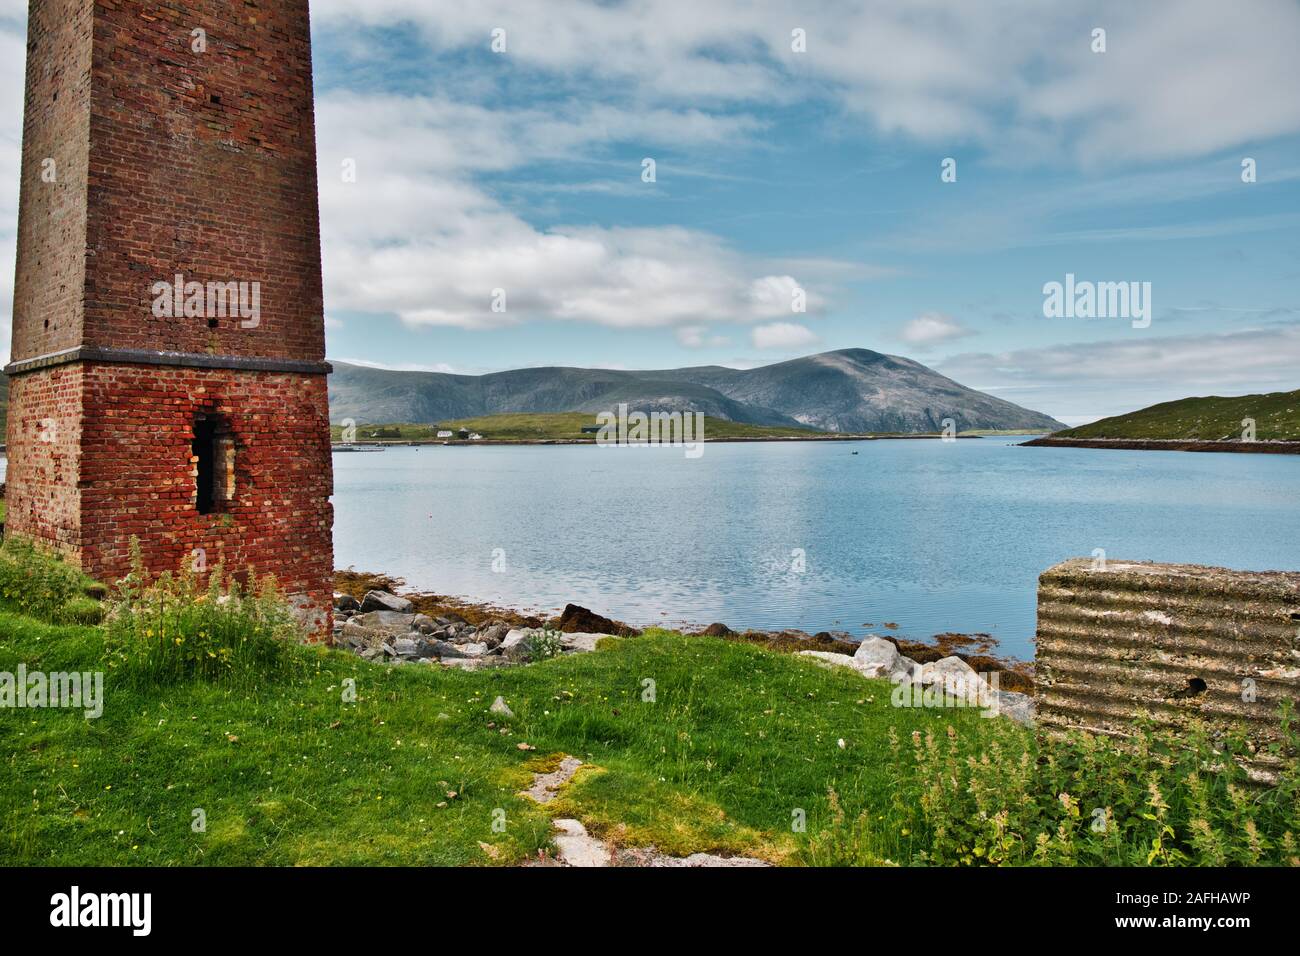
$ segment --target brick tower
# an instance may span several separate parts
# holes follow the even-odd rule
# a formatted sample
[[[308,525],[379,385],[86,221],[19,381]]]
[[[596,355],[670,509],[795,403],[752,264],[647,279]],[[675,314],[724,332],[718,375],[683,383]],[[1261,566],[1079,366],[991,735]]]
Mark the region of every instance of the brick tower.
[[[154,572],[224,562],[227,572],[273,573],[321,637],[328,635],[332,586],[332,474],[329,441],[308,0],[175,0],[167,4],[106,0],[31,0],[30,6],[8,429],[7,532],[54,546],[102,581],[127,571],[130,539],[138,536],[147,568]]]

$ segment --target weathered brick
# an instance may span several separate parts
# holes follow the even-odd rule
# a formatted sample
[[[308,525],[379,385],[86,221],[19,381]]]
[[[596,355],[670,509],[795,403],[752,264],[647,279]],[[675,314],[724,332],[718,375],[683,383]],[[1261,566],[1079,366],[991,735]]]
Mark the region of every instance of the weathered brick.
[[[239,575],[271,573],[319,617],[321,636],[328,634],[332,568],[332,514],[309,27],[306,0],[176,2],[165,7],[112,0],[32,0],[30,14],[9,415],[8,531],[55,545],[97,578],[111,579],[126,571],[130,536],[138,536],[150,571],[174,570],[198,548]],[[258,283],[261,319],[251,328],[237,316],[156,317],[152,285],[180,273],[189,281]],[[199,514],[191,449],[197,415],[218,416],[233,454],[232,494],[214,514]],[[248,360],[271,360],[267,371],[237,366]],[[192,49],[196,28],[206,34],[206,51]],[[153,352],[150,365],[130,357]]]

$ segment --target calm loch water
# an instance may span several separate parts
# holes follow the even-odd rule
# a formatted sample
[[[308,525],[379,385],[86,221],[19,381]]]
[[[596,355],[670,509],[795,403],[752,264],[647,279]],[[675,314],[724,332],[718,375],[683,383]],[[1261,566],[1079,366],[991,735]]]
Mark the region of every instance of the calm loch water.
[[[1300,568],[1300,457],[1016,447],[1008,437],[979,440],[710,444],[701,458],[687,459],[682,449],[518,446],[393,448],[377,453],[335,454],[335,564],[403,576],[410,586],[492,603],[552,611],[570,600],[632,623],[706,624],[718,619],[733,627],[845,630],[858,636],[896,622],[895,634],[923,638],[942,631],[990,632],[1009,654],[1032,656],[1036,576],[1055,562],[1103,548],[1110,558],[1207,563],[1254,570]]]
[[[335,564],[401,576],[413,587],[493,603],[551,611],[573,601],[630,622],[702,625],[719,619],[734,628],[879,631],[924,638],[943,631],[990,632],[1008,653],[1032,657],[1036,576],[1055,562],[1103,548],[1110,558],[1206,563],[1253,570],[1300,569],[1300,457],[1015,447],[1014,438],[957,441],[709,444],[701,458],[687,459],[682,449],[515,446],[394,448],[375,453],[335,454]]]

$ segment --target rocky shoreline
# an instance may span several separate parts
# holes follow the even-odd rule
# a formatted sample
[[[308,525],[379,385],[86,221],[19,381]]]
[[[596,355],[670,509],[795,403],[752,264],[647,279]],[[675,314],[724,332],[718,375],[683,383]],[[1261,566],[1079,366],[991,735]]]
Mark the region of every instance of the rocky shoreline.
[[[392,664],[437,664],[467,670],[526,663],[566,654],[593,651],[601,639],[634,636],[640,632],[571,604],[555,627],[518,627],[499,619],[476,625],[455,611],[432,616],[417,611],[412,600],[387,591],[369,590],[360,600],[348,593],[335,594],[334,645],[351,650],[363,659]]]
[[[521,665],[560,656],[594,651],[601,641],[636,637],[642,631],[570,603],[559,617],[548,621],[487,606],[457,604],[458,610],[446,607],[447,600],[433,595],[402,596],[387,588],[369,588],[357,597],[359,582],[396,583],[389,577],[342,572],[340,578],[351,582],[351,590],[335,592],[334,644],[367,660],[394,665],[424,665],[470,670]],[[917,689],[917,706],[931,706],[920,698],[927,691],[938,694],[937,705],[944,706],[944,698],[958,698],[973,706],[1025,723],[1033,722],[1032,666],[990,655],[991,639],[984,635],[939,634],[934,645],[872,635],[856,640],[846,632],[822,632],[812,635],[797,631],[737,633],[717,622],[698,635],[747,642],[808,657],[825,666],[849,668],[867,678],[884,678]]]
[[[1094,439],[1054,438],[1049,436],[1022,443],[1022,447],[1064,447],[1133,450],[1157,450],[1270,454],[1300,454],[1300,441],[1265,441],[1174,439]]]
[[[1025,693],[1001,690],[1000,671],[984,676],[958,656],[948,656],[924,665],[900,653],[896,645],[887,639],[870,636],[861,641],[853,655],[813,650],[798,651],[799,655],[808,656],[827,666],[849,668],[866,678],[889,679],[894,686],[895,703],[899,706],[951,706],[953,700],[994,715],[1000,715],[1026,725],[1033,725],[1035,714],[1034,699]]]

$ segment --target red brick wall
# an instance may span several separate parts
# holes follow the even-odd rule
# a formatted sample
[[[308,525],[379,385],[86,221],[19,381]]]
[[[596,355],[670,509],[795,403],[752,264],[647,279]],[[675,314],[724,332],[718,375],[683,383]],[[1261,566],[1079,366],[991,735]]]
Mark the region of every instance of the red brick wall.
[[[82,399],[85,369],[77,365],[66,365],[32,374],[15,376],[10,383],[10,401],[7,428],[6,533],[32,537],[58,549],[76,561],[80,560],[81,526],[77,481],[81,447]]]
[[[176,0],[165,5],[124,0],[31,0],[13,355],[14,362],[72,348],[198,353],[219,364],[223,357],[322,362],[324,346],[309,26],[306,0]],[[227,571],[275,575],[286,592],[305,596],[327,636],[332,588],[332,483],[325,376],[303,372],[235,370],[84,361],[20,372],[11,377],[7,530],[57,545],[96,577],[109,581],[127,571],[129,539],[137,535],[150,571],[175,570],[200,547],[210,568],[223,561]],[[260,323],[250,329],[236,317],[156,317],[152,286],[179,273],[188,281],[260,283]],[[191,447],[196,413],[221,415],[235,444],[234,499],[207,516],[197,513]],[[41,161],[51,155],[58,164],[58,183],[41,181]],[[195,29],[205,30],[206,50],[194,50]]]
[[[93,253],[86,281],[85,345],[322,361],[324,346],[312,81],[307,0],[246,3],[241,0],[197,0],[161,3],[96,2],[90,135],[88,245]],[[205,318],[154,318],[152,286],[155,281],[171,281],[178,272],[194,282],[260,282],[262,319],[256,328],[241,328],[238,320],[220,319],[213,330]],[[194,29],[206,31],[206,52],[193,52]]]
[[[12,361],[21,360],[80,345],[322,360],[324,344],[309,26],[306,0],[277,0],[256,5],[218,0],[161,5],[105,0],[32,0],[30,11]],[[194,282],[259,282],[262,312],[256,329],[225,318],[210,329],[206,318],[172,319],[153,316],[153,283],[172,280],[178,272]],[[195,28],[206,31],[206,51],[193,51]],[[42,180],[45,160],[53,160],[54,182]]]
[[[272,573],[285,593],[304,596],[321,614],[323,637],[332,593],[332,474],[329,466],[329,443],[325,377],[298,374],[79,363],[16,376],[10,389],[16,411],[10,418],[7,532],[39,540],[65,551],[92,576],[109,583],[128,572],[130,538],[138,537],[146,566],[155,572],[178,569],[202,548],[209,570],[221,562],[241,580]],[[234,444],[234,495],[210,515],[196,509],[195,469],[191,459],[194,420],[199,413],[216,414],[227,424]]]
[[[129,538],[138,536],[148,568],[177,569],[202,547],[209,569],[221,560],[228,571],[274,575],[286,593],[308,595],[317,607],[328,608],[332,594],[332,489],[325,376],[121,365],[93,365],[87,369],[84,393],[88,410],[81,436],[82,565],[88,572],[108,581],[129,570]],[[190,459],[195,416],[200,412],[219,415],[228,425],[234,442],[234,499],[207,515],[197,512],[195,471]]]
[[[31,4],[28,26],[28,49],[13,318],[11,358],[16,361],[80,345],[86,257],[87,179],[90,115],[91,3],[84,0],[40,0]],[[46,160],[53,161],[54,182],[42,179]]]

